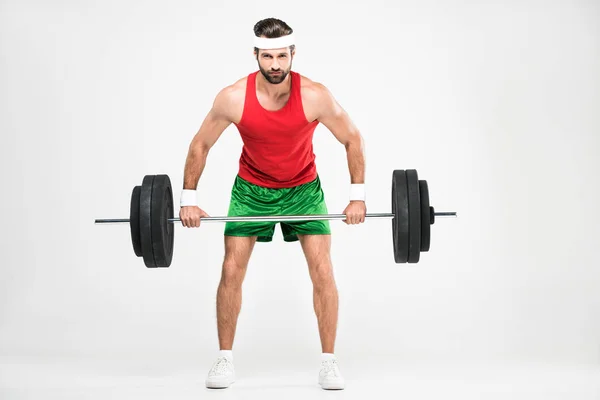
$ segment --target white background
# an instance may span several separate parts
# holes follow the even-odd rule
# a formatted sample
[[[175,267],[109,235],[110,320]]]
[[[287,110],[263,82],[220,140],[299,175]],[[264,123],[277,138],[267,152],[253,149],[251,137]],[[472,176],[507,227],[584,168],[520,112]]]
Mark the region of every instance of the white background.
[[[26,395],[34,385],[103,387],[97,376],[111,376],[121,365],[131,365],[131,375],[160,377],[187,368],[193,389],[203,393],[203,379],[217,352],[215,299],[223,253],[223,224],[206,224],[196,231],[177,226],[173,264],[169,269],[150,270],[133,254],[128,225],[94,226],[94,218],[128,218],[131,189],[147,174],[167,173],[172,179],[177,203],[188,146],[219,90],[258,68],[252,54],[253,23],[268,16],[283,18],[294,30],[298,40],[293,69],[327,86],[360,129],[366,141],[368,212],[389,212],[392,169],[416,168],[429,185],[432,205],[438,210],[458,211],[458,219],[439,219],[432,227],[432,246],[417,265],[394,264],[390,220],[370,220],[353,228],[333,220],[332,255],[340,297],[340,316],[336,351],[348,381],[358,384],[365,375],[384,377],[382,385],[408,386],[402,375],[386,374],[389,368],[441,367],[440,377],[461,365],[557,366],[568,368],[598,368],[600,361],[600,222],[597,211],[600,185],[600,5],[592,1],[399,1],[279,3],[178,1],[0,1],[0,113],[3,227],[0,290],[0,382],[6,394]],[[274,242],[256,245],[245,282],[234,355],[240,379],[307,371],[309,379],[295,384],[315,385],[321,348],[312,303],[312,288],[299,243],[284,243],[278,228]],[[211,216],[225,215],[242,145],[237,128],[230,126],[212,149],[199,184],[201,205]],[[322,124],[314,136],[316,159],[330,213],[340,213],[347,204],[349,176],[344,149]],[[597,370],[586,384],[548,389],[548,393],[600,394]],[[88,365],[70,369],[58,384],[42,365]],[[30,370],[46,378],[31,379]]]

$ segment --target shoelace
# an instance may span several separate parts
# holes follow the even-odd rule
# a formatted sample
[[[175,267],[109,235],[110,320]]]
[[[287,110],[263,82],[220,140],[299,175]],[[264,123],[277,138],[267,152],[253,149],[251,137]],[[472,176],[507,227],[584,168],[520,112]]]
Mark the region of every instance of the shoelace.
[[[211,375],[223,375],[227,373],[228,371],[229,361],[226,357],[222,357],[217,360],[211,371]]]
[[[331,374],[329,373],[333,372],[333,376],[338,377],[337,360],[328,360],[322,362],[323,373],[326,375]]]

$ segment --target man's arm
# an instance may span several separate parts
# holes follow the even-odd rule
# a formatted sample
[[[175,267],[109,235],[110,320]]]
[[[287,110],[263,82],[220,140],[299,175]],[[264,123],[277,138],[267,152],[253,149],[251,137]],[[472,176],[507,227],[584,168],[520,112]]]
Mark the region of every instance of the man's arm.
[[[359,131],[343,108],[341,107],[327,88],[321,84],[315,83],[318,92],[319,114],[318,120],[331,131],[338,141],[344,145],[347,153],[347,161],[352,184],[363,184],[365,180],[365,163],[364,142],[362,136]]]
[[[228,112],[230,104],[230,88],[225,88],[219,92],[215,98],[213,105],[190,144],[184,170],[183,189],[196,190],[201,175],[204,169],[209,150],[218,139],[223,132],[232,122]]]

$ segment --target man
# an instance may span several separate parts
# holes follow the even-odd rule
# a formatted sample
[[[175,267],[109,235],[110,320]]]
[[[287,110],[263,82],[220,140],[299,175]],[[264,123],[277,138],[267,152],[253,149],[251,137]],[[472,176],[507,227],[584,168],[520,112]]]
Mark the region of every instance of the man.
[[[196,189],[210,149],[225,129],[232,123],[238,128],[244,144],[239,163],[239,171],[234,181],[228,215],[290,215],[327,214],[327,209],[315,163],[312,140],[315,127],[322,122],[345,147],[351,180],[349,205],[344,210],[346,224],[364,223],[366,211],[364,187],[365,160],[362,136],[326,87],[290,70],[295,52],[293,30],[282,20],[268,18],[257,23],[254,28],[255,53],[259,69],[220,91],[215,98],[213,105],[190,145],[185,165],[184,184],[180,204],[180,217],[184,227],[199,227],[201,218],[209,215],[197,206]],[[228,222],[225,226],[225,254],[217,297],[217,323],[220,352],[206,379],[206,386],[210,388],[225,388],[235,381],[232,350],[237,321],[241,307],[242,285],[251,253],[256,242],[271,242],[277,222]],[[322,348],[322,359],[318,383],[325,389],[343,389],[345,385],[334,352],[338,313],[338,296],[330,255],[331,232],[328,221],[279,222],[285,242],[299,241],[304,253],[313,285],[313,298]]]

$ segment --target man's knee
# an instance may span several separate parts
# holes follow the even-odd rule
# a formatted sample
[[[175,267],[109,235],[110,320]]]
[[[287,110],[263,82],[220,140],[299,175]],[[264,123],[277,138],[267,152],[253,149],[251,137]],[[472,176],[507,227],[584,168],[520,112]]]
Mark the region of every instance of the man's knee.
[[[221,281],[223,285],[236,288],[241,287],[243,282],[246,269],[246,265],[245,265],[234,259],[227,259],[227,257],[223,263]]]
[[[322,261],[310,266],[311,272],[311,277],[313,285],[316,289],[325,288],[335,284],[334,279],[332,266],[330,262],[326,261]]]

